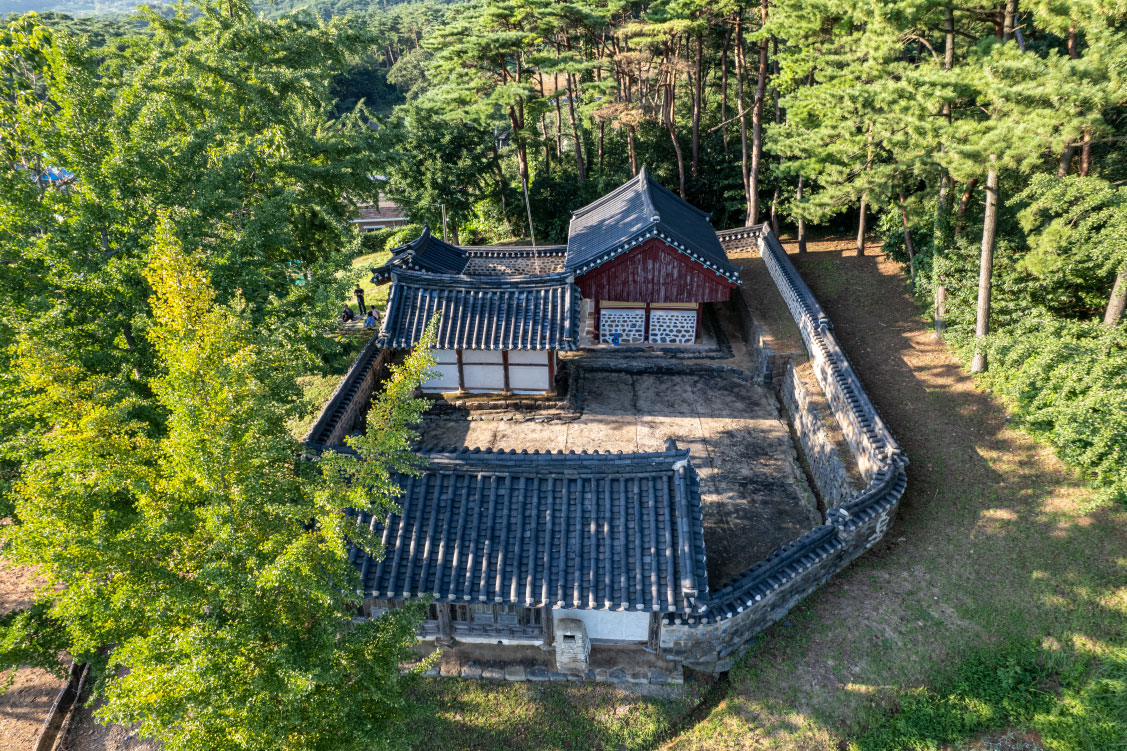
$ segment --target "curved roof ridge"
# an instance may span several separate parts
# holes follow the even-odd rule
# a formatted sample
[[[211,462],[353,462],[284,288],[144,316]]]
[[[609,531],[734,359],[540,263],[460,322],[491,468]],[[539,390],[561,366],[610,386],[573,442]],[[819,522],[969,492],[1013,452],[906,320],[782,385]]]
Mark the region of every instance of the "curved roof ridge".
[[[572,219],[577,218],[585,215],[613,200],[623,194],[628,192],[642,182],[647,176],[646,168],[644,165],[637,175],[621,185],[617,188],[583,207],[572,211]]]
[[[573,276],[572,272],[565,271],[518,275],[496,275],[492,276],[438,273],[397,268],[393,268],[389,271],[393,278],[405,284],[416,286],[424,286],[432,288],[504,288],[518,286],[523,288],[554,287],[567,283]]]

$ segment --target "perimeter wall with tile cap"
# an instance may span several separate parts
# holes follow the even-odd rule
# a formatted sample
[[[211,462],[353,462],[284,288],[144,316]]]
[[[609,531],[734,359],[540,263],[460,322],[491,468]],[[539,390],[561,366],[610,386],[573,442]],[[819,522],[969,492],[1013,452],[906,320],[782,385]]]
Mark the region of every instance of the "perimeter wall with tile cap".
[[[867,485],[828,510],[827,522],[777,550],[711,594],[707,611],[690,617],[667,617],[661,630],[661,650],[669,658],[698,669],[714,672],[728,671],[752,637],[786,615],[793,606],[883,538],[905,489],[907,458],[876,411],[834,335],[832,323],[798,273],[774,234],[765,225],[719,234],[722,244],[736,246],[753,240],[801,333],[814,373]],[[794,408],[801,411],[804,406],[795,399]]]

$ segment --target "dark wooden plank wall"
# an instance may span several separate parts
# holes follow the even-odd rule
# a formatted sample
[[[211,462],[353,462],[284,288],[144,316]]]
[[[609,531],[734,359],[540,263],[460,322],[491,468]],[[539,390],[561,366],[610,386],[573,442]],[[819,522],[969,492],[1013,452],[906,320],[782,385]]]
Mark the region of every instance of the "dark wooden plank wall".
[[[656,303],[665,302],[719,302],[728,300],[734,284],[694,261],[657,238],[652,238],[620,256],[580,277],[576,281],[585,299]]]

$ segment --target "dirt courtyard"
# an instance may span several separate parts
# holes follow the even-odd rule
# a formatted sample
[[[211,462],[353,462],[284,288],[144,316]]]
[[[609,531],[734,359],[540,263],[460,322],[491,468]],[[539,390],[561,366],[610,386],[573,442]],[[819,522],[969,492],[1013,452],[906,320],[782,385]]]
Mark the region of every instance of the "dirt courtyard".
[[[553,451],[662,451],[668,438],[674,438],[680,447],[690,449],[692,461],[701,477],[709,584],[713,590],[775,549],[817,525],[821,521],[795,455],[795,450],[773,394],[733,374],[702,368],[692,374],[647,374],[587,369],[581,380],[583,415],[573,422],[538,422],[516,418],[510,420],[426,419],[422,432],[423,447],[459,447]]]

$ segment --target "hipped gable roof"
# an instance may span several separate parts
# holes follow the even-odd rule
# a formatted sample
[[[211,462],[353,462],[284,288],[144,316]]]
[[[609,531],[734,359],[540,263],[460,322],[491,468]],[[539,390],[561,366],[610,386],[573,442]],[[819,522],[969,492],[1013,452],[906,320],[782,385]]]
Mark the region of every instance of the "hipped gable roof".
[[[372,283],[387,282],[393,269],[419,270],[442,274],[460,274],[464,272],[467,264],[466,254],[463,249],[439,239],[432,234],[429,227],[425,227],[418,238],[393,250],[391,258],[383,265],[373,269]]]
[[[397,477],[401,489],[400,512],[381,519],[356,513],[355,522],[374,531],[381,540],[385,555],[378,559],[353,546],[349,557],[359,571],[363,596],[396,599],[430,597],[443,602],[487,603],[672,613],[699,613],[707,609],[707,581],[699,480],[688,453],[670,441],[663,452],[621,454],[497,452],[476,449],[424,454],[429,464],[419,477]]]
[[[637,176],[609,194],[574,212],[570,224],[565,267],[577,275],[582,275],[624,253],[651,237],[658,237],[703,266],[734,283],[739,283],[739,271],[729,260],[706,213],[694,207],[655,181],[644,166]]]
[[[497,277],[452,275],[393,270],[390,274],[392,283],[380,336],[387,348],[402,349],[414,347],[421,338],[430,320],[440,311],[436,344],[439,349],[497,350],[574,350],[577,346],[580,321],[580,293],[568,273]]]

